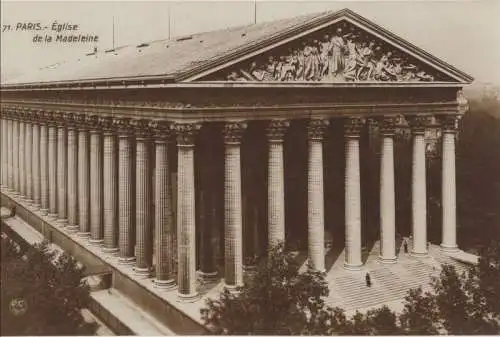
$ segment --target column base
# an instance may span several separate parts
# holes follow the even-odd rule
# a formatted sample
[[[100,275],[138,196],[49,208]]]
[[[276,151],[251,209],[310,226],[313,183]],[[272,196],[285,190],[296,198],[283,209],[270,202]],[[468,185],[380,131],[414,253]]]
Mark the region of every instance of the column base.
[[[412,257],[420,258],[424,258],[429,257],[429,256],[428,252],[417,252],[411,251],[410,254]]]
[[[379,255],[378,260],[379,263],[386,264],[395,264],[397,261],[398,260],[396,256],[392,257],[389,258],[385,257]]]
[[[104,247],[103,246],[102,251],[105,253],[117,256],[119,252],[119,248],[115,247]]]
[[[49,209],[48,215],[47,213],[47,218],[48,216],[49,220],[56,221],[57,219],[57,213],[51,213]]]
[[[344,266],[343,264],[344,269],[352,271],[358,271],[362,269],[363,268],[363,264],[352,264],[344,262]]]
[[[179,303],[180,302],[194,302],[200,299],[201,297],[199,293],[195,291],[195,292],[187,294],[180,293],[178,290],[177,295]]]
[[[64,218],[60,218],[56,220],[57,225],[61,227],[66,227],[68,224],[68,220]]]
[[[94,239],[90,238],[89,241],[90,244],[94,246],[101,246],[103,243],[103,239]]]
[[[48,209],[44,208],[40,208],[40,212],[42,216],[48,216]]]
[[[151,268],[149,267],[142,268],[140,267],[133,267],[133,271],[135,275],[141,278],[149,278],[151,275]]]
[[[217,271],[213,272],[205,272],[198,270],[197,273],[198,277],[202,279],[204,281],[214,281],[218,279],[218,273]]]
[[[457,245],[449,245],[441,244],[440,247],[443,252],[458,252],[460,250]]]
[[[236,289],[240,286],[243,286],[241,285],[233,285],[227,284],[225,280],[223,282],[223,287],[229,291],[229,292],[233,293],[237,293],[240,292]]]
[[[65,230],[69,233],[77,233],[79,229],[79,226],[75,225],[70,225],[66,227],[65,226]]]
[[[135,257],[118,257],[118,264],[125,265],[130,265],[135,263],[136,259]]]
[[[153,282],[154,287],[160,289],[164,290],[175,289],[177,286],[174,279],[164,280],[154,279]]]
[[[83,232],[79,231],[75,234],[77,234],[77,236],[84,238],[89,238],[91,234],[90,232]]]

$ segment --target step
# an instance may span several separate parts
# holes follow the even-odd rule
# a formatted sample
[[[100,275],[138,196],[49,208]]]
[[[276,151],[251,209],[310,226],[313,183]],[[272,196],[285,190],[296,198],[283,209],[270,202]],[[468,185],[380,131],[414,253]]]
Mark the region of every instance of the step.
[[[93,308],[98,316],[108,316],[106,320],[111,328],[115,329],[120,335],[127,334],[157,336],[168,335],[175,335],[175,333],[153,317],[145,312],[132,302],[125,296],[115,289],[108,289],[92,292],[91,296],[98,305],[98,308]],[[116,324],[118,326],[112,326]]]

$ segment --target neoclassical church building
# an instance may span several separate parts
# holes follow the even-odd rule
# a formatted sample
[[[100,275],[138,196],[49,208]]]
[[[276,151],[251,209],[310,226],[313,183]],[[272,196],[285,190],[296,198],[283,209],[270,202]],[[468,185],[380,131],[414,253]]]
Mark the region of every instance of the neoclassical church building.
[[[242,284],[245,274],[273,243],[283,242],[288,250],[302,252],[313,268],[332,273],[327,256],[332,247],[340,248],[340,273],[356,273],[365,269],[366,233],[374,233],[379,244],[375,263],[394,267],[400,260],[398,236],[409,237],[408,258],[420,261],[429,255],[426,161],[430,137],[439,148],[442,176],[432,183],[441,185],[440,252],[457,252],[455,145],[459,119],[468,110],[461,89],[473,81],[472,77],[348,9],[180,37],[95,52],[4,81],[1,87],[1,196],[3,205],[16,205],[18,215],[59,245],[88,261],[97,261],[113,274],[113,285],[153,315],[185,316],[200,324],[194,305],[202,306],[203,284],[213,283],[231,288]],[[411,142],[404,152],[396,149],[396,136],[405,131]],[[412,164],[400,171],[396,169],[399,155],[406,155]],[[395,213],[409,199],[401,221]],[[405,185],[409,195],[397,195],[398,185]]]

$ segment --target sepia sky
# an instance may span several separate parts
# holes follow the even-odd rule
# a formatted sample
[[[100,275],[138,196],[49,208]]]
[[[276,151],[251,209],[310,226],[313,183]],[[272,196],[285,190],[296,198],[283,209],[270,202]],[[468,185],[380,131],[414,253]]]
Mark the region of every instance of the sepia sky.
[[[169,34],[169,10],[170,18],[171,36],[175,36],[254,23],[254,3],[247,1],[183,1],[172,2],[158,1],[151,2],[121,1],[60,1],[56,2],[36,1],[1,1],[1,25],[10,25],[13,29],[1,33],[1,55],[2,77],[10,73],[19,73],[83,55],[96,47],[100,50],[113,48],[113,19],[115,47],[168,38]],[[257,22],[270,21],[310,13],[348,8],[475,77],[478,82],[491,82],[500,86],[500,1],[495,0],[457,1],[331,1],[257,1]],[[62,44],[58,43],[32,43],[34,32],[14,31],[17,23],[40,22],[42,26],[52,26],[53,22],[79,24],[79,34],[94,34],[99,36],[99,43]]]

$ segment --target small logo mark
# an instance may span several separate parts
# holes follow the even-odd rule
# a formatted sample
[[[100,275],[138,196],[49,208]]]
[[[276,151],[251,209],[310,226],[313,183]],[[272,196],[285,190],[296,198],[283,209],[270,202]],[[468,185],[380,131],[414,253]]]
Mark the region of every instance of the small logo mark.
[[[27,311],[28,307],[27,302],[24,298],[15,298],[11,300],[9,305],[9,309],[15,316],[19,316],[24,315]]]

